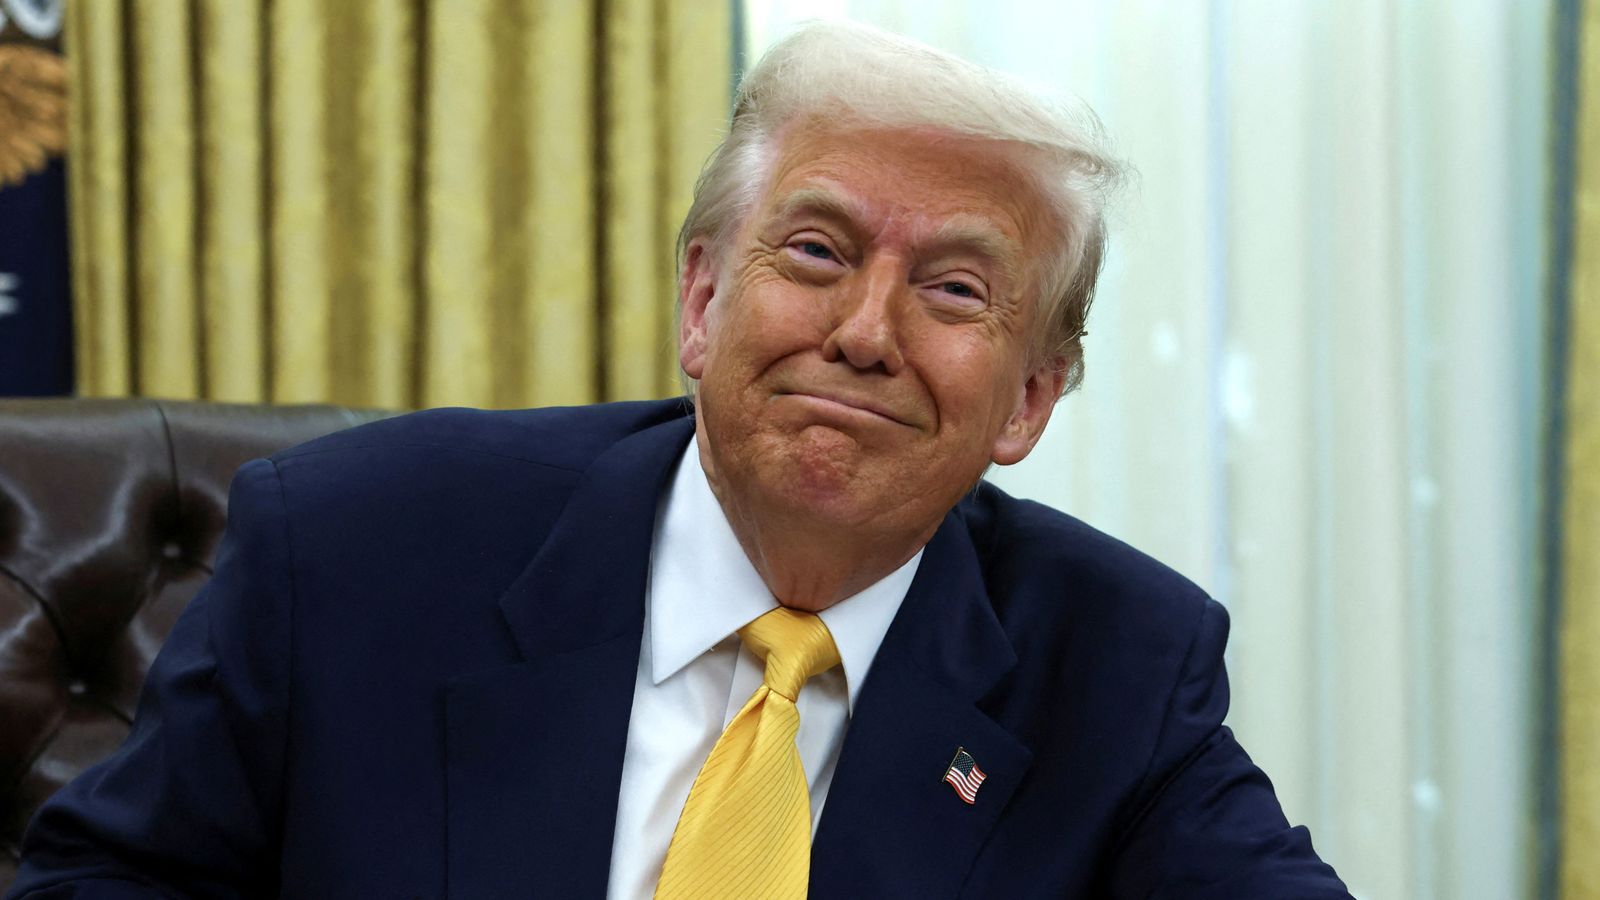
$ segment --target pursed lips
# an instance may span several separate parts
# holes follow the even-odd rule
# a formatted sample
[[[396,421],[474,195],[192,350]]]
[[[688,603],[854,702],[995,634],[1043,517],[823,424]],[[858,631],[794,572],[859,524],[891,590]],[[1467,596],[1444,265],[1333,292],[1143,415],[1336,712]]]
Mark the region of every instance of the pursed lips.
[[[814,390],[780,390],[776,394],[806,398],[823,402],[874,415],[900,425],[910,426],[911,424],[887,406],[870,398],[854,396],[846,394]]]

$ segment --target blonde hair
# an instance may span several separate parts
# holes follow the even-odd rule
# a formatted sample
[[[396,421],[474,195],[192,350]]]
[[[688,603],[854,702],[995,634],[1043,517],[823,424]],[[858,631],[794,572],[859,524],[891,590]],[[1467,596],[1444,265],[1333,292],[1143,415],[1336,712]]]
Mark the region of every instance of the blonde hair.
[[[1092,112],[1080,103],[1074,108],[1048,100],[1010,77],[897,35],[857,23],[817,22],[802,26],[769,49],[739,84],[729,133],[710,157],[697,182],[694,199],[677,239],[680,270],[689,242],[702,238],[715,248],[726,247],[752,209],[770,176],[780,129],[795,123],[833,128],[909,129],[929,128],[1028,149],[1019,159],[1055,214],[1057,254],[1043,264],[1037,351],[1041,359],[1061,359],[1065,372],[1063,394],[1080,385],[1083,367],[1082,335],[1106,248],[1105,208],[1124,171],[1106,148],[1104,131]]]

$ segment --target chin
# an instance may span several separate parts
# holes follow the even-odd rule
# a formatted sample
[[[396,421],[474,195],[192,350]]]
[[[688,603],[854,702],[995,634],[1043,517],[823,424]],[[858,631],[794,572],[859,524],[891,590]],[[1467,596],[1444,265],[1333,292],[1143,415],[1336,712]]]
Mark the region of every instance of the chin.
[[[759,477],[775,501],[797,513],[841,525],[857,523],[873,517],[873,492],[863,470],[866,450],[850,436],[826,426],[812,426],[794,434],[773,439],[764,453]]]

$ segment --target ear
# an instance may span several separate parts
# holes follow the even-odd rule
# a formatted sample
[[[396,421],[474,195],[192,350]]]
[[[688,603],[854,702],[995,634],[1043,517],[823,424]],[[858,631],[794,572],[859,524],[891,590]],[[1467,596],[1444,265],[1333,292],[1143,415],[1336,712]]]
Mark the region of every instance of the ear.
[[[999,465],[1010,465],[1019,462],[1029,454],[1044,431],[1065,383],[1067,368],[1065,358],[1054,357],[1046,360],[1030,372],[1020,389],[1016,408],[995,440],[991,459]]]
[[[686,375],[697,380],[703,375],[707,341],[707,320],[708,308],[715,294],[716,276],[715,255],[704,238],[695,238],[687,247],[679,288],[680,319],[679,324],[679,343],[680,365]]]

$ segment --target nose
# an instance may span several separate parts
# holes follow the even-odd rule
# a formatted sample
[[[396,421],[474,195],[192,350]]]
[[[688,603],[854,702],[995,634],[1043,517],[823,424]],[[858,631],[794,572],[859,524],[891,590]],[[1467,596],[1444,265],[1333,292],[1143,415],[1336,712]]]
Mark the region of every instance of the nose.
[[[904,366],[896,317],[898,302],[907,281],[894,265],[881,264],[861,269],[851,283],[836,296],[833,328],[822,346],[823,358],[830,362],[846,362],[856,369],[867,371],[878,370],[890,375],[898,373]]]

